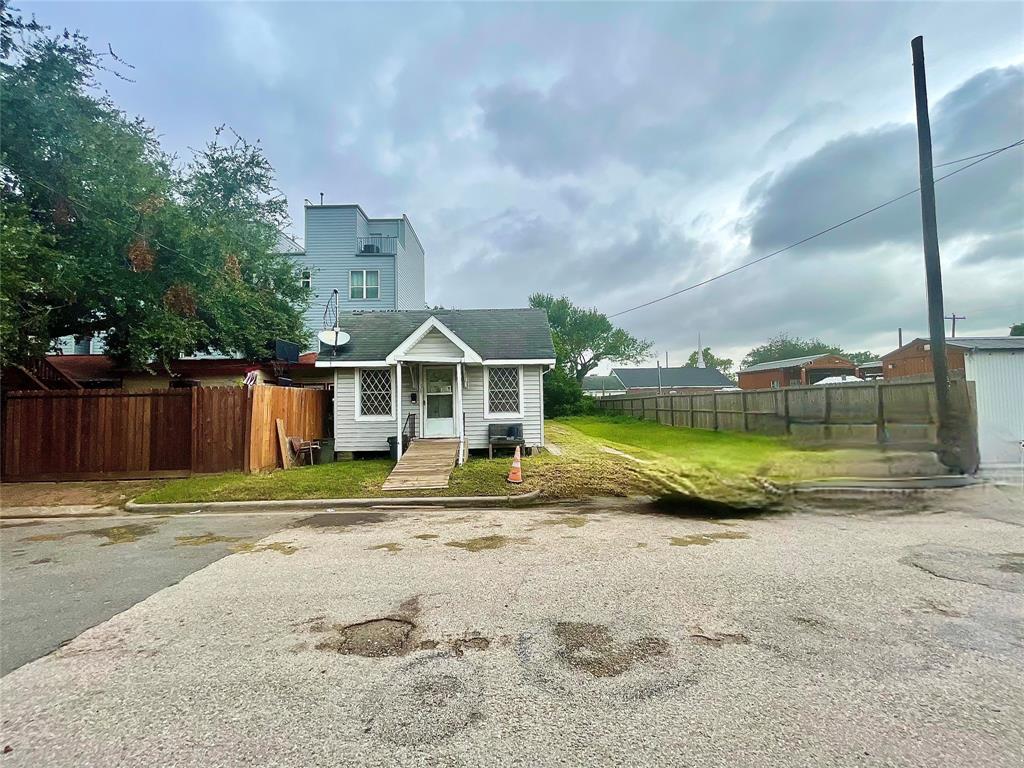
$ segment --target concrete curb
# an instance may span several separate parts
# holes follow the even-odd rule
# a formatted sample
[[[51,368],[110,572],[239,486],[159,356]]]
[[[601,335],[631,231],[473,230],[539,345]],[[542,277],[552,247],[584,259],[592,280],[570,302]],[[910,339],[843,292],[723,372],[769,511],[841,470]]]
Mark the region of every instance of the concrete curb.
[[[362,508],[384,506],[495,507],[514,505],[536,499],[540,493],[539,489],[524,494],[495,496],[446,497],[442,496],[335,499],[316,499],[247,501],[140,504],[130,500],[125,506],[126,511],[133,513],[186,513],[206,511],[237,512],[257,512],[275,509],[317,510]]]

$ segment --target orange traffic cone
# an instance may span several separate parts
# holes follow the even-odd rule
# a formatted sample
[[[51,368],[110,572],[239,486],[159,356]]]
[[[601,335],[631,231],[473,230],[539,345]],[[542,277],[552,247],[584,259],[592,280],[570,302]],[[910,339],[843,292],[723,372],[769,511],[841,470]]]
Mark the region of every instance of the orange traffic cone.
[[[521,484],[523,481],[522,477],[521,462],[520,449],[517,445],[515,449],[512,465],[506,482],[517,484]]]

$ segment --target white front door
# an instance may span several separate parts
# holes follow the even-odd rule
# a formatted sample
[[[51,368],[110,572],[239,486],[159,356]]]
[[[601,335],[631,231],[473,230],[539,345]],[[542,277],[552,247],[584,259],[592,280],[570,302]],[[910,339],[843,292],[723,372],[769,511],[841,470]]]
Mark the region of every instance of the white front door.
[[[450,366],[443,367],[424,367],[425,415],[423,437],[456,437],[454,410],[454,368]]]

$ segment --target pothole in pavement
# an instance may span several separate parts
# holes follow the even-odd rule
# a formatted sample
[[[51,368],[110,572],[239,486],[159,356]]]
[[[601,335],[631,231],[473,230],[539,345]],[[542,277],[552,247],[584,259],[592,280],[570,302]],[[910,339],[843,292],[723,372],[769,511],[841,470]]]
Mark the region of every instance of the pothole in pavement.
[[[437,651],[453,657],[460,657],[469,651],[486,651],[492,646],[492,640],[478,633],[471,632],[459,637],[436,639],[422,637],[422,631],[416,620],[420,610],[419,596],[415,596],[402,602],[397,611],[390,615],[348,624],[328,623],[325,616],[317,616],[293,625],[301,630],[322,636],[314,645],[315,650],[374,658],[404,656],[415,651]]]

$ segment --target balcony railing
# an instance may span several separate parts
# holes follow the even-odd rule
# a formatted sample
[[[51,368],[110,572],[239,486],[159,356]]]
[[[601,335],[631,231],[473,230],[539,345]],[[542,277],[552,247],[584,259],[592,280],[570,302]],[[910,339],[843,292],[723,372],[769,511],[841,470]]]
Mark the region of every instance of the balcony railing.
[[[398,238],[394,236],[371,235],[367,237],[357,237],[357,253],[361,255],[396,255]]]

